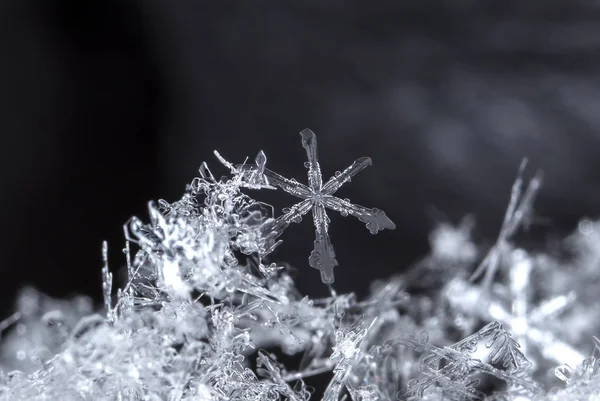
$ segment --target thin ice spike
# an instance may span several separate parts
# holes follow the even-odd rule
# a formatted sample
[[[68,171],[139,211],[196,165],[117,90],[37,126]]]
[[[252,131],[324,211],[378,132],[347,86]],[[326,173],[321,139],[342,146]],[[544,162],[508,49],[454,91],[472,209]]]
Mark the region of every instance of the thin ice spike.
[[[108,260],[108,246],[106,241],[103,241],[102,246],[102,252],[103,266],[102,270],[103,282],[103,296],[104,304],[107,316],[111,316],[112,312],[112,300],[111,296],[112,290],[112,286],[113,274],[109,271]]]
[[[521,197],[522,179],[522,171],[513,188],[513,193],[511,196],[511,202],[504,221],[505,228],[504,233],[504,238],[509,238],[514,235],[519,228],[530,215],[532,206],[538,191],[542,184],[542,172],[537,172],[536,174],[530,181],[524,194]]]
[[[538,171],[530,181],[526,190],[522,197],[514,216],[515,230],[510,232],[511,236],[520,226],[528,223],[527,219],[531,219],[532,215],[532,207],[536,196],[543,182],[543,175],[541,171]]]
[[[325,195],[330,195],[336,192],[341,186],[350,181],[352,177],[367,167],[372,165],[372,160],[368,157],[363,157],[356,160],[348,167],[342,172],[338,176],[337,174],[332,177],[323,185],[322,192]]]
[[[521,164],[519,168],[518,174],[516,179],[511,190],[511,194],[509,204],[505,213],[503,224],[502,231],[500,235],[503,240],[509,235],[513,233],[516,228],[516,226],[513,221],[516,210],[520,200],[523,183],[523,174],[527,164],[527,159],[524,159]]]
[[[524,170],[527,164],[527,159],[524,159],[520,166],[517,178],[512,188],[510,200],[505,215],[502,227],[496,243],[488,255],[471,276],[470,281],[475,281],[485,273],[483,287],[488,289],[499,267],[500,255],[507,249],[509,239],[513,236],[527,218],[531,217],[531,210],[536,195],[542,183],[542,175],[540,171],[531,179],[524,194],[522,195],[523,178],[522,178]]]
[[[126,264],[127,268],[128,278],[130,281],[134,279],[134,271],[131,259],[130,241],[126,241],[124,251],[126,259]]]
[[[310,188],[314,191],[321,191],[322,187],[322,175],[318,161],[317,148],[317,141],[316,136],[313,131],[309,129],[305,129],[300,134],[302,137],[302,144],[306,151],[308,160],[308,179]]]

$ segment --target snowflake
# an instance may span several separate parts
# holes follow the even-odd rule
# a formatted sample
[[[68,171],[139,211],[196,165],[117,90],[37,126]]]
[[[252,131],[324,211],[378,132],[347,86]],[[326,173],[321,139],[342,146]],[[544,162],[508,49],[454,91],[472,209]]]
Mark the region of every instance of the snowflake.
[[[288,209],[284,209],[284,215],[278,217],[268,229],[275,233],[275,237],[279,236],[291,222],[300,222],[303,215],[312,210],[316,238],[314,242],[314,248],[309,258],[310,266],[320,270],[323,283],[330,284],[335,280],[333,270],[338,264],[328,233],[329,219],[326,212],[327,208],[337,211],[343,216],[351,215],[362,221],[373,235],[384,229],[395,229],[395,225],[385,214],[382,210],[375,208],[371,209],[351,203],[349,200],[338,198],[332,195],[356,174],[371,164],[371,158],[363,157],[356,160],[342,172],[338,172],[324,184],[317,156],[317,144],[316,135],[308,128],[299,133],[302,137],[302,144],[306,151],[308,160],[305,165],[308,169],[308,186],[293,179],[288,179],[259,165],[246,165],[240,166],[247,171],[261,170],[268,181],[267,185],[271,184],[303,200]]]
[[[537,305],[533,305],[534,296],[531,294],[533,262],[531,257],[522,249],[515,249],[512,254],[512,261],[508,276],[508,285],[496,285],[495,290],[503,288],[505,293],[485,289],[482,285],[474,285],[460,278],[456,278],[450,281],[444,290],[444,294],[451,308],[467,316],[488,321],[494,320],[504,324],[517,338],[525,354],[529,354],[531,346],[535,347],[546,360],[558,363],[566,362],[573,365],[586,358],[581,352],[561,339],[556,334],[556,330],[551,324],[557,316],[563,313],[575,303],[576,297],[574,292],[554,296],[549,299],[541,300]]]

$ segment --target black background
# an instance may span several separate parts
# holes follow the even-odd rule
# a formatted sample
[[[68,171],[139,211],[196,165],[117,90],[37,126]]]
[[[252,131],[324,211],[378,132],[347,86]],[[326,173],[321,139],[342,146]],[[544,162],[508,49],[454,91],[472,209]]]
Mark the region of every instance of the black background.
[[[399,228],[372,237],[361,223],[331,213],[331,238],[337,252],[336,290],[365,292],[370,281],[400,271],[428,250],[427,235],[437,220],[446,218],[456,223],[465,213],[474,213],[478,220],[477,240],[495,239],[519,163],[526,155],[530,160],[529,173],[539,168],[545,171],[545,186],[536,205],[540,220],[530,237],[539,246],[568,232],[582,215],[594,217],[599,208],[600,92],[600,3],[591,1],[357,1],[116,1],[49,1],[21,0],[0,2],[0,194],[1,204],[0,281],[2,310],[7,313],[19,287],[29,283],[54,296],[85,293],[101,299],[101,240],[109,240],[111,267],[115,272],[123,263],[122,225],[132,214],[146,219],[146,201],[156,199],[176,200],[204,160],[224,175],[212,153],[215,148],[235,163],[264,149],[271,169],[305,182],[304,154],[298,133],[307,126],[317,132],[322,169],[327,177],[361,156],[370,156],[375,162],[338,193],[357,203],[385,210]],[[298,269],[298,284],[306,294],[324,294],[318,273],[306,264],[313,242],[313,225],[307,220],[288,229],[274,260],[285,260]],[[257,193],[255,198],[272,202],[278,211],[295,201],[290,196]]]

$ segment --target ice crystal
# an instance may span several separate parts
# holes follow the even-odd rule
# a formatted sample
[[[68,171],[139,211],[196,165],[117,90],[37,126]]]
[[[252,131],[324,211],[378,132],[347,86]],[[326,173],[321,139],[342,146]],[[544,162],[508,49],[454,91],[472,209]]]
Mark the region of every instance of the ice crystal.
[[[470,215],[462,220],[461,224],[457,227],[447,223],[441,223],[434,229],[430,236],[430,240],[432,257],[436,260],[456,261],[464,263],[469,263],[474,261],[477,256],[477,248],[471,239],[471,233],[474,226],[474,220]]]
[[[573,294],[559,295],[549,300],[542,301],[537,307],[530,310],[520,311],[518,301],[507,302],[500,296],[482,292],[481,288],[472,285],[464,280],[457,278],[447,285],[445,294],[451,306],[457,310],[468,316],[473,316],[485,321],[498,320],[504,324],[521,339],[521,344],[537,347],[543,357],[555,363],[567,361],[576,362],[582,359],[583,354],[572,346],[557,337],[550,323],[550,318],[560,313],[573,302]]]
[[[487,255],[473,274],[470,280],[475,280],[485,273],[483,284],[485,288],[489,288],[496,272],[500,266],[501,260],[506,254],[510,252],[511,246],[509,242],[521,226],[528,227],[533,217],[532,207],[535,198],[542,182],[542,175],[539,171],[535,177],[531,179],[524,194],[522,194],[523,181],[522,176],[528,161],[524,160],[521,164],[518,175],[512,189],[509,204],[505,214],[504,219],[500,233],[496,242]]]
[[[483,260],[471,279],[486,270],[486,276],[481,284],[471,284],[457,274],[446,286],[443,293],[453,310],[471,319],[468,324],[472,326],[477,320],[488,321],[496,320],[506,325],[515,336],[528,356],[533,356],[533,351],[529,348],[534,348],[545,359],[555,363],[565,362],[576,363],[583,359],[583,353],[560,338],[558,327],[551,326],[553,319],[562,314],[575,304],[576,294],[572,291],[561,293],[552,292],[550,298],[538,300],[535,304],[531,301],[534,297],[534,285],[532,278],[543,262],[508,241],[520,226],[533,214],[532,205],[533,199],[541,184],[540,172],[531,180],[525,194],[521,197],[522,175],[526,163],[522,163],[519,175],[513,187],[509,205],[498,241]],[[495,274],[502,265],[503,271],[501,277],[494,283]]]
[[[562,365],[556,368],[555,373],[556,377],[566,384],[566,388],[561,390],[556,389],[547,396],[550,401],[567,400],[574,399],[572,400],[593,401],[600,399],[600,340],[594,336],[594,349],[591,356],[584,359],[573,368],[567,364]]]
[[[302,137],[302,144],[306,151],[308,161],[304,164],[308,171],[308,186],[293,179],[288,179],[272,171],[257,163],[257,167],[249,166],[244,170],[252,172],[258,171],[264,174],[268,182],[303,200],[287,209],[285,214],[275,220],[270,228],[278,237],[291,222],[299,222],[303,216],[312,210],[316,238],[314,242],[314,248],[309,259],[310,266],[320,270],[323,283],[331,284],[334,280],[334,267],[338,265],[334,249],[331,243],[328,232],[329,220],[326,209],[332,209],[344,216],[352,215],[364,223],[369,231],[374,234],[384,229],[395,229],[395,225],[385,214],[382,210],[376,208],[370,209],[352,203],[346,199],[341,199],[332,195],[345,184],[351,181],[352,177],[372,163],[370,158],[364,157],[358,159],[342,172],[338,172],[324,184],[317,154],[317,142],[316,135],[308,128],[299,133]]]
[[[484,399],[484,394],[476,388],[487,375],[505,381],[512,392],[531,396],[539,394],[539,388],[535,383],[525,378],[530,373],[531,367],[530,363],[519,350],[519,346],[503,328],[501,324],[494,322],[487,325],[476,333],[450,346],[441,348],[432,345],[427,342],[427,335],[419,338],[400,338],[399,342],[413,347],[418,350],[427,352],[426,356],[422,359],[419,371],[426,378],[419,380],[415,379],[410,382],[405,393],[409,399],[421,399],[428,394],[439,394],[459,400]]]
[[[324,401],[467,401],[560,401],[599,400],[600,342],[597,338],[593,354],[585,359],[587,339],[569,337],[573,326],[584,332],[598,330],[595,291],[583,283],[600,281],[600,272],[592,266],[597,260],[597,237],[589,224],[565,241],[576,247],[572,260],[528,252],[516,246],[513,235],[532,215],[532,200],[541,181],[536,175],[521,198],[522,173],[518,174],[500,237],[474,275],[486,274],[481,283],[466,279],[481,251],[470,236],[475,221],[468,217],[457,227],[442,222],[430,237],[432,252],[402,274],[372,283],[371,294],[360,300],[353,294],[337,294],[330,285],[331,295],[318,300],[300,295],[285,265],[267,260],[285,228],[311,210],[318,233],[310,263],[321,270],[323,282],[331,283],[336,260],[328,237],[326,207],[361,219],[372,233],[395,226],[381,211],[357,206],[332,195],[371,161],[364,157],[323,184],[316,154],[316,137],[307,129],[300,134],[308,156],[309,186],[290,180],[267,169],[265,152],[259,152],[253,164],[234,165],[215,153],[232,174],[217,181],[205,163],[180,200],[170,203],[164,200],[148,203],[149,222],[134,217],[124,226],[126,283],[115,291],[106,242],[102,246],[103,311],[95,313],[90,299],[81,296],[65,301],[54,300],[28,287],[19,296],[16,313],[0,323],[1,347],[0,401],[82,400],[117,401],[246,401],[281,400],[304,401],[315,398],[310,381],[317,376],[330,381],[322,388]],[[280,188],[303,200],[276,218],[271,207],[251,198],[243,191]]]

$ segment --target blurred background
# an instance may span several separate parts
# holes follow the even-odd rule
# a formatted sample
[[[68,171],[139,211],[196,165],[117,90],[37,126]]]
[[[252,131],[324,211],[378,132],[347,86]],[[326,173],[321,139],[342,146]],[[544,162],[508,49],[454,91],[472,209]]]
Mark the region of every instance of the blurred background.
[[[357,0],[295,1],[176,1],[140,0],[68,1],[21,0],[0,2],[0,187],[2,234],[0,245],[0,309],[7,314],[19,288],[28,283],[55,297],[84,292],[101,300],[101,241],[109,240],[111,269],[116,271],[124,264],[122,226],[132,214],[147,220],[146,203],[154,199],[177,200],[203,160],[219,175],[227,173],[212,155],[214,149],[235,163],[264,149],[271,169],[306,182],[299,131],[309,127],[317,133],[322,171],[328,177],[361,156],[371,156],[374,164],[337,193],[359,204],[384,209],[398,228],[372,237],[360,222],[331,213],[331,238],[337,253],[336,290],[364,293],[370,281],[401,271],[428,251],[428,234],[438,220],[456,222],[470,212],[477,218],[476,240],[495,240],[521,158],[529,157],[528,175],[543,169],[546,182],[536,204],[539,218],[528,239],[541,246],[568,233],[582,216],[597,217],[600,204],[600,1],[494,1],[392,0],[370,4]],[[289,228],[272,260],[288,262],[297,269],[300,290],[313,295],[324,293],[318,272],[307,266],[315,228],[306,220]],[[296,200],[288,195],[256,193],[255,198],[271,202],[279,213]]]

